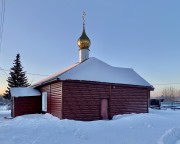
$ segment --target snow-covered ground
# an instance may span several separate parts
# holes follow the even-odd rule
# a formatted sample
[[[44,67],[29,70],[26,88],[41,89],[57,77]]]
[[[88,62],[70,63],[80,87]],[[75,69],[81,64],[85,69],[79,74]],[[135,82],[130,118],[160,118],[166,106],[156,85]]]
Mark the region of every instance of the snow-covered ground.
[[[0,144],[180,144],[180,111],[168,110],[150,110],[150,113],[146,114],[137,114],[121,115],[115,116],[113,120],[105,121],[99,121],[85,122],[69,120],[61,120],[49,114],[41,115],[36,114],[34,115],[26,115],[14,118],[15,119],[5,119],[2,117],[10,115],[10,111],[0,111]]]
[[[8,105],[0,105],[0,111],[3,111],[8,109]]]

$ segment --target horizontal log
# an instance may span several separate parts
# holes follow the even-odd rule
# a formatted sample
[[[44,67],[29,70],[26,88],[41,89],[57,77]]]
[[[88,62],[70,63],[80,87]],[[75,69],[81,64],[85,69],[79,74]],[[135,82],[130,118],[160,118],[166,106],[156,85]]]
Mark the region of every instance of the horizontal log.
[[[129,104],[138,103],[142,104],[140,103],[146,103],[147,105],[147,100],[138,100],[140,101],[136,100],[130,100],[132,101],[124,100],[112,100],[110,101],[111,105],[116,104],[120,104],[124,103]]]
[[[62,91],[61,90],[53,91],[55,90],[51,91],[51,96],[52,94],[59,95],[57,94],[62,94]]]
[[[111,108],[111,113],[113,113],[115,111],[127,111],[131,112],[136,111],[147,111],[147,108],[137,108],[139,109],[135,108],[118,108],[120,109],[114,108],[115,109]]]
[[[51,100],[55,100],[62,101],[62,96],[58,97],[52,96],[54,97],[50,97]]]

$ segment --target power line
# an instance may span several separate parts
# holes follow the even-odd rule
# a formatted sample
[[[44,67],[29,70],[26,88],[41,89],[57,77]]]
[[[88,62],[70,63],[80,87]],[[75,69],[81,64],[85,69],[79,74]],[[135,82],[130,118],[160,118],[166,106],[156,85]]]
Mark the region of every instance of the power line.
[[[45,76],[50,76],[48,75],[39,74],[29,73],[25,73],[28,74],[32,75]]]
[[[31,75],[46,76],[50,76],[48,75],[38,74],[30,73],[25,73]],[[5,72],[6,71],[10,72],[11,70],[4,69],[0,67],[0,70]]]
[[[8,77],[8,75],[5,70],[3,70],[0,66],[0,70],[1,68],[7,77]]]
[[[5,15],[4,17],[5,13],[5,0],[2,0],[2,4],[1,17],[0,30],[0,54],[1,52],[2,42],[3,34],[4,20]]]
[[[176,82],[178,83],[157,83],[151,85],[180,85],[180,82]],[[30,73],[25,73],[31,75],[45,76],[50,76],[48,75],[38,74]],[[4,71],[5,74],[8,75],[6,72],[6,71],[10,72],[11,70],[4,69],[0,67],[0,71]]]
[[[4,76],[9,77],[4,73],[0,73],[0,80],[2,76],[3,78]]]
[[[160,84],[152,84],[155,85],[180,85],[180,83],[162,83]]]

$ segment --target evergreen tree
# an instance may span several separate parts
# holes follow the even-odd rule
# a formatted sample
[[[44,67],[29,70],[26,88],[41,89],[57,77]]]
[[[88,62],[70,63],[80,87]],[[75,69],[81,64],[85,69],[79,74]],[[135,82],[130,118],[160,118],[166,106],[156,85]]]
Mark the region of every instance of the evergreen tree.
[[[16,59],[14,61],[13,66],[10,71],[8,79],[7,78],[8,85],[6,93],[6,98],[10,98],[9,93],[9,89],[13,87],[27,87],[31,85],[28,82],[27,75],[26,77],[26,73],[27,72],[23,71],[23,68],[21,64],[20,58],[20,54],[19,53],[16,55]]]

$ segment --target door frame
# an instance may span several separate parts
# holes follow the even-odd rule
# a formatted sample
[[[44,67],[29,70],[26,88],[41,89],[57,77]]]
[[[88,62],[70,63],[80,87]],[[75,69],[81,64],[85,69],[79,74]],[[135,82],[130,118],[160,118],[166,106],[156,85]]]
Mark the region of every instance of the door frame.
[[[108,120],[109,118],[109,98],[101,98],[100,101],[100,118],[103,120]],[[102,113],[103,112],[102,108],[102,104],[103,100],[106,100],[107,104],[106,103],[107,107],[107,117],[105,118],[103,118]]]

